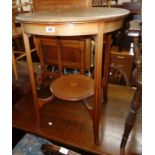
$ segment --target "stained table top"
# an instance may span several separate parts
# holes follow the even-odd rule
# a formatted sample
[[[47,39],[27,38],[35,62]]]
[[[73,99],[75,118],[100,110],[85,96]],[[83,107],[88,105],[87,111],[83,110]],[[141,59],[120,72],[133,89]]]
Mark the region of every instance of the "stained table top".
[[[93,7],[95,8],[77,8],[65,9],[67,8],[59,9],[51,9],[50,11],[44,12],[27,13],[18,15],[18,16],[15,18],[21,22],[32,23],[51,23],[70,22],[82,22],[87,21],[104,20],[108,20],[110,19],[123,17],[129,14],[129,11],[125,9],[119,8],[107,8],[105,7],[101,8],[97,8]]]

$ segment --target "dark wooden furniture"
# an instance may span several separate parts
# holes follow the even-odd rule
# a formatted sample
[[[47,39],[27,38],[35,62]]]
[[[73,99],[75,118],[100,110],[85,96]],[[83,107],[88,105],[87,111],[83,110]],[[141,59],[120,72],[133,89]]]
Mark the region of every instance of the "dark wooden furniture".
[[[131,53],[128,50],[119,52],[119,50],[117,47],[116,50],[113,46],[112,48],[111,51],[111,59],[110,63],[113,65],[117,66],[118,67],[126,73],[127,77],[131,83],[132,77],[132,73],[134,65],[134,56],[129,54]]]
[[[89,41],[84,38],[80,37],[78,39],[74,37],[70,38],[66,37],[61,37],[59,38],[61,41],[61,48],[62,60],[63,68],[68,68],[75,69],[79,70],[83,72],[87,70],[88,72],[90,69],[90,47],[91,45]],[[40,47],[40,52],[42,52],[43,56],[43,64],[45,67],[46,68],[48,66],[58,66],[58,56],[57,51],[58,47],[56,41],[57,40],[53,37],[40,36],[36,38]]]
[[[27,60],[29,70],[30,74],[30,78],[32,87],[33,99],[36,112],[36,127],[38,128],[40,124],[40,111],[39,113],[40,108],[47,103],[49,103],[53,98],[52,96],[46,99],[42,99],[38,97],[36,89],[36,83],[35,81],[30,50],[30,46],[28,38],[29,34],[39,35],[56,36],[74,36],[87,35],[91,35],[95,36],[95,57],[94,80],[94,86],[93,107],[92,111],[93,117],[93,124],[94,140],[96,144],[100,144],[99,137],[99,130],[100,114],[101,92],[101,80],[102,60],[103,38],[103,34],[119,29],[123,23],[123,18],[130,12],[124,9],[112,8],[80,8],[73,9],[69,8],[70,9],[55,9],[48,12],[38,12],[31,14],[27,14],[19,15],[16,19],[22,23],[24,41],[26,50]]]
[[[115,1],[116,5],[115,3],[116,6],[118,2],[118,0],[93,0],[93,7],[110,7],[112,5],[112,1]]]
[[[91,45],[90,40],[86,40],[85,37],[80,37],[80,36],[75,38],[75,37],[70,38],[66,37],[60,38],[61,42],[62,62],[63,68],[67,68],[76,69],[80,70],[81,69],[84,71],[90,71],[90,67]],[[91,7],[92,5],[92,0],[57,0],[59,1],[51,0],[33,0],[33,7],[35,12],[42,11],[49,11],[52,9],[71,8],[84,8]],[[58,65],[57,52],[57,48],[55,37],[49,37],[39,36],[35,39],[37,39],[40,45],[39,49],[42,56],[38,56],[40,57],[44,57],[42,60],[42,66],[47,67],[48,65],[53,66]],[[81,63],[83,63],[82,67]]]
[[[109,83],[114,84],[122,85],[130,87],[129,86],[129,80],[126,73],[120,68],[114,65],[110,65],[109,74]]]
[[[137,88],[131,103],[130,109],[130,113],[129,111],[125,124],[124,132],[122,137],[122,141],[121,142],[120,147],[124,149],[126,145],[128,138],[129,135],[132,129],[135,122],[136,115],[139,108],[141,104],[142,90],[142,62],[141,53],[141,49],[139,45],[140,31],[141,30],[140,23],[138,21],[134,20],[130,22],[130,26],[128,36],[132,37],[134,42],[134,50],[135,60],[136,68],[134,72],[133,76],[135,80],[136,86]]]
[[[109,6],[107,7],[111,6],[111,0],[93,0],[93,7],[98,7]]]

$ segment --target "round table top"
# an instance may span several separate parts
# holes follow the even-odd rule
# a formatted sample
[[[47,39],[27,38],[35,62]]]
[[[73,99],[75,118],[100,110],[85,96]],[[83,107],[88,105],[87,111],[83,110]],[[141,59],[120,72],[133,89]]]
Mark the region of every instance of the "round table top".
[[[79,22],[90,21],[103,20],[107,20],[115,18],[123,17],[129,14],[129,11],[125,9],[119,8],[108,8],[104,7],[102,8],[98,8],[92,7],[94,8],[75,8],[65,9],[67,8],[59,9],[55,9],[45,12],[46,11],[42,12],[28,13],[18,15],[18,16],[15,18],[21,22],[32,23],[52,23],[69,22]]]

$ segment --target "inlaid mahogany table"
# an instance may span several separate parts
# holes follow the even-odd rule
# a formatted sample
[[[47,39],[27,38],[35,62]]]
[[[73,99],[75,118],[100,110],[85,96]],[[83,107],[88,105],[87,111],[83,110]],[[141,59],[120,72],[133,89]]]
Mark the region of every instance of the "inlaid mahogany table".
[[[16,19],[21,22],[23,33],[24,42],[26,50],[27,61],[30,75],[30,81],[31,81],[34,104],[36,112],[37,123],[37,127],[40,121],[39,110],[43,105],[52,100],[52,98],[44,99],[39,98],[37,95],[36,83],[34,73],[33,65],[31,56],[29,38],[29,34],[37,35],[52,36],[81,36],[83,35],[88,36],[93,35],[95,38],[95,55],[94,78],[94,86],[93,105],[92,118],[93,122],[94,140],[96,144],[99,144],[99,129],[101,97],[101,93],[102,85],[101,87],[102,73],[102,62],[103,40],[103,34],[108,33],[114,31],[122,27],[124,17],[129,14],[129,11],[125,9],[115,8],[72,8],[68,9],[67,7],[63,9],[56,9],[45,12],[28,13],[17,16]]]

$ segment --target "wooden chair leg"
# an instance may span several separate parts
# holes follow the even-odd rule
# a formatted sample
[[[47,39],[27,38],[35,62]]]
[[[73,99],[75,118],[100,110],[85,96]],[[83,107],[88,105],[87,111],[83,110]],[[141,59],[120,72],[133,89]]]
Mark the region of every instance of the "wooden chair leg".
[[[17,67],[15,58],[14,53],[14,51],[12,51],[12,64],[14,75],[16,80],[18,80]]]
[[[134,95],[132,102],[131,101],[131,106],[130,111],[127,117],[125,124],[124,132],[122,138],[122,140],[120,146],[121,148],[125,148],[128,138],[129,135],[132,129],[135,122],[137,112],[141,104],[141,98],[142,92],[141,87],[142,86],[138,87]]]

